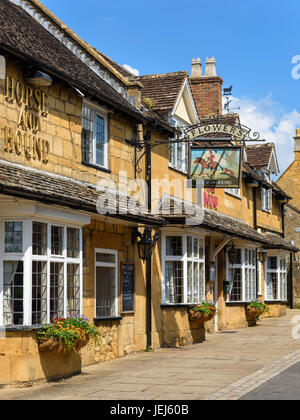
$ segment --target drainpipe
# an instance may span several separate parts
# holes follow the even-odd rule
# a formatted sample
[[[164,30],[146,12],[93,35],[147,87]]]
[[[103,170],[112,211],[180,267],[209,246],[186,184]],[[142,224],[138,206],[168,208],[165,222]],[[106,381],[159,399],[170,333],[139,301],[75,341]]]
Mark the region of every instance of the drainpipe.
[[[289,278],[289,290],[288,297],[290,308],[291,309],[293,309],[293,293],[294,295],[293,288],[293,253],[290,253],[290,261]]]
[[[285,238],[285,205],[283,202],[281,205],[282,224],[282,237]]]
[[[253,221],[254,229],[257,230],[257,188],[255,187],[253,187]]]
[[[146,305],[147,333],[147,347],[148,349],[152,348],[152,246],[146,256],[146,287],[147,301]],[[152,209],[151,178],[151,147],[150,143],[151,139],[151,131],[149,130],[144,136],[146,156],[146,180],[148,193],[147,202],[147,208],[150,213]],[[152,227],[145,227],[147,241],[152,241]]]

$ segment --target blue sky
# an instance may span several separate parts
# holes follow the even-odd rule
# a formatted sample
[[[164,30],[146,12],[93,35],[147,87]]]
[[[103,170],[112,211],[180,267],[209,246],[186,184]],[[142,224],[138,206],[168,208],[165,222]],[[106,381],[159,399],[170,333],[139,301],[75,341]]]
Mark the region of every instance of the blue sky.
[[[300,106],[299,101],[300,81],[292,78],[292,58],[300,53],[299,31],[300,0],[279,1],[239,0],[216,0],[212,2],[201,0],[84,0],[41,0],[45,5],[85,40],[122,64],[127,64],[139,70],[140,74],[158,73],[182,70],[190,70],[192,57],[200,57],[203,63],[207,56],[215,56],[217,63],[217,72],[224,80],[224,87],[233,85],[234,106],[240,106],[242,122],[254,129],[260,129],[267,140],[276,142],[282,170],[293,160],[293,138],[296,126],[300,128]]]

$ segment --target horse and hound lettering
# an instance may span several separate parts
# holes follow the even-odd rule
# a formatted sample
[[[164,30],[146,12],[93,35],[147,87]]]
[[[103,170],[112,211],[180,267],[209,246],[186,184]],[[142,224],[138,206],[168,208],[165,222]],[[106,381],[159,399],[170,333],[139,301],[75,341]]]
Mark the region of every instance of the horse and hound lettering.
[[[239,147],[224,148],[220,147],[211,148],[192,148],[191,161],[191,170],[190,175],[191,179],[197,180],[199,179],[204,180],[204,188],[240,188],[241,160],[241,148]]]

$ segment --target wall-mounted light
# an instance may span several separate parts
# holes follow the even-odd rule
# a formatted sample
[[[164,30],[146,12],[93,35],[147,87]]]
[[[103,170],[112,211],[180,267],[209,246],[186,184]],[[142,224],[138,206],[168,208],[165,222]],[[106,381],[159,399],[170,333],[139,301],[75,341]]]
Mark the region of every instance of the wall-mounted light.
[[[26,79],[28,83],[32,85],[32,86],[41,87],[48,87],[52,85],[53,81],[51,77],[47,74],[43,72],[38,70],[34,75],[33,77],[30,77]]]
[[[263,264],[266,262],[267,256],[267,251],[262,248],[258,251],[258,255],[257,253],[259,261]]]
[[[141,259],[144,261],[148,258],[147,257],[151,256],[153,248],[158,240],[159,236],[159,232],[157,231],[156,231],[154,236],[152,236],[152,228],[148,227],[146,227],[143,233],[140,233],[137,228],[134,229],[132,233],[132,244],[137,244],[139,257]]]
[[[240,254],[240,250],[234,247],[234,245],[230,246],[232,247],[228,247],[227,246],[226,251],[228,255],[229,263],[232,265],[236,263],[237,259]]]

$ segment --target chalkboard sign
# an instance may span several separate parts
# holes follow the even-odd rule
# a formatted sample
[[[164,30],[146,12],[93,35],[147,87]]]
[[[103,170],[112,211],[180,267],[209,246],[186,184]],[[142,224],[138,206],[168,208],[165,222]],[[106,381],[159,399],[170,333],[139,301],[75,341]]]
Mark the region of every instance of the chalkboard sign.
[[[134,291],[135,287],[134,274],[134,264],[126,263],[122,263],[122,312],[133,312],[134,310]]]

